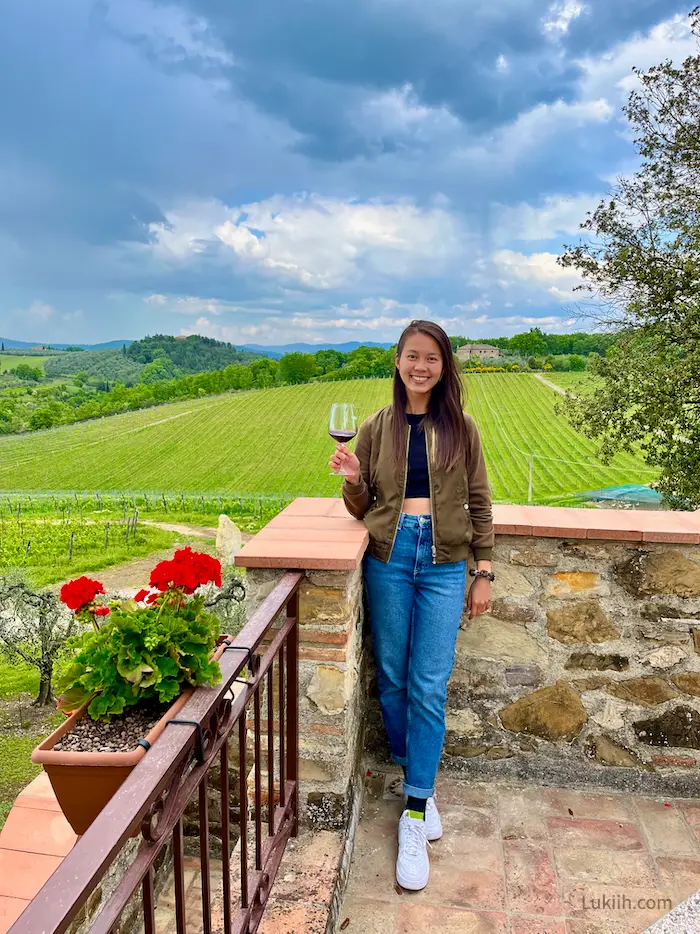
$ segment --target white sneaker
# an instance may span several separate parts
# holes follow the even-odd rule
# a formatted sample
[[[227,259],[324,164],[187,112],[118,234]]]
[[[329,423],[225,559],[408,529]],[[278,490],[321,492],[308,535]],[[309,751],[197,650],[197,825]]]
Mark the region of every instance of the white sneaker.
[[[439,813],[435,801],[434,797],[428,797],[426,804],[426,812],[425,816],[426,832],[426,837],[428,841],[435,841],[441,838],[443,834],[443,830]]]
[[[411,817],[408,810],[405,810],[400,818],[398,831],[399,849],[396,867],[396,875],[397,881],[402,888],[415,891],[425,888],[429,879],[429,862],[427,849],[429,845],[426,835],[426,826],[425,821]]]
[[[441,838],[443,834],[443,829],[440,816],[433,796],[427,798],[426,805],[425,821],[426,827],[426,836],[428,841],[435,841]],[[390,785],[390,791],[398,796],[403,793],[400,791],[403,779],[398,779]],[[404,805],[406,804],[408,795],[403,794]]]

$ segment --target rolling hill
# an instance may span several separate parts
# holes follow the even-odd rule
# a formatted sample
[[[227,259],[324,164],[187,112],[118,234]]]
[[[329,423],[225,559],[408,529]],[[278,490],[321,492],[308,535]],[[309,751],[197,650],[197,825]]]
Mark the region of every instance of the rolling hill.
[[[5,490],[112,490],[231,491],[307,495],[335,495],[339,489],[339,480],[329,475],[328,458],[334,446],[327,433],[329,412],[332,402],[354,402],[362,419],[390,400],[391,380],[355,380],[340,384],[310,384],[228,394],[166,405],[31,434],[0,437],[0,486]],[[529,454],[533,453],[534,500],[543,500],[582,490],[629,482],[649,482],[656,474],[633,456],[620,454],[609,468],[596,461],[593,444],[577,433],[552,410],[558,394],[530,375],[492,374],[466,377],[469,397],[467,408],[476,418],[483,440],[495,501],[524,502],[527,498]]]

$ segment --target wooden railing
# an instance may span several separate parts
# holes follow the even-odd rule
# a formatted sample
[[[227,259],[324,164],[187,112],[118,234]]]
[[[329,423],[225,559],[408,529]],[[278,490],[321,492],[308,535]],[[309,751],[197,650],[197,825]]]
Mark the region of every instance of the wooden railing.
[[[84,921],[89,934],[115,934],[124,930],[121,920],[127,905],[132,912],[135,898],[140,902],[139,926],[147,934],[156,934],[157,889],[156,864],[162,868],[164,851],[172,852],[176,933],[212,932],[212,901],[222,904],[224,932],[252,934],[258,929],[288,839],[298,832],[298,588],[303,573],[289,571],[254,613],[238,637],[228,644],[220,662],[224,680],[215,688],[197,689],[178,717],[153,746],[11,928],[9,934],[63,934],[82,911],[131,837],[139,836],[138,849],[109,897],[104,897],[94,918]],[[201,917],[194,922],[186,910],[183,816],[190,800],[199,796],[199,869],[201,877]],[[210,769],[218,764],[221,819],[221,892],[213,892],[210,854],[208,781]],[[254,790],[250,819],[254,842],[254,867],[249,864],[247,725],[248,707],[253,704],[254,750],[253,762]],[[230,796],[229,743],[237,735],[240,809],[232,816]],[[264,688],[267,702],[266,754],[267,784],[267,821],[263,822],[261,705]],[[233,821],[239,832],[240,870],[231,863]],[[284,608],[287,614],[279,628],[273,625]],[[275,717],[275,685],[278,689]],[[239,678],[245,668],[249,677]]]

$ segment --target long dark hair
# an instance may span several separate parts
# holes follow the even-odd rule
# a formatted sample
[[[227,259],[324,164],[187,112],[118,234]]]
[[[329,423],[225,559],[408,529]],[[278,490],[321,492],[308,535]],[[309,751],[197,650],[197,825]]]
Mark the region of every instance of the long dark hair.
[[[396,351],[400,358],[407,339],[417,333],[422,333],[434,339],[439,345],[443,363],[442,377],[431,392],[427,417],[433,425],[437,435],[437,464],[441,469],[452,470],[465,458],[467,447],[467,435],[463,413],[465,393],[462,381],[448,335],[438,324],[425,320],[413,320],[401,334]],[[405,452],[408,422],[406,418],[407,392],[397,366],[394,373],[393,394],[393,431],[394,453],[398,463],[402,463],[405,458]]]

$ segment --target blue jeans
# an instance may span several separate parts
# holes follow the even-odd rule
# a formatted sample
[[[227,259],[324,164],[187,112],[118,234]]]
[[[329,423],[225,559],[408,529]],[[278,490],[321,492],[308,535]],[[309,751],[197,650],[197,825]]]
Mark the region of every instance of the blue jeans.
[[[464,602],[466,583],[466,562],[432,564],[432,517],[401,514],[394,546],[389,563],[383,563],[367,553],[364,560],[364,574],[381,709],[394,763],[407,767],[403,793],[419,798],[432,797],[445,735],[445,706],[448,682],[453,667],[456,641]]]

